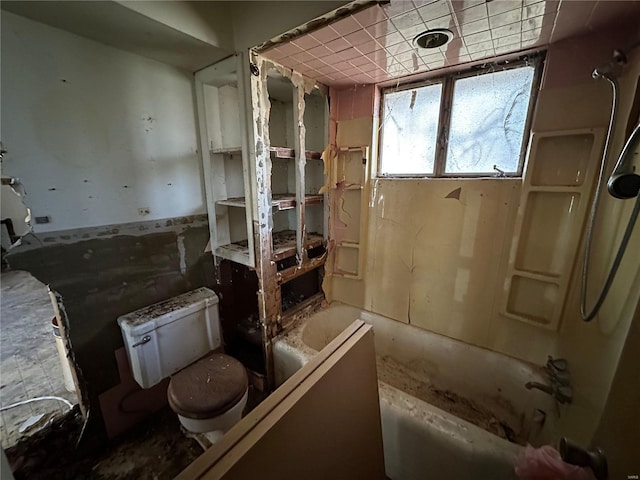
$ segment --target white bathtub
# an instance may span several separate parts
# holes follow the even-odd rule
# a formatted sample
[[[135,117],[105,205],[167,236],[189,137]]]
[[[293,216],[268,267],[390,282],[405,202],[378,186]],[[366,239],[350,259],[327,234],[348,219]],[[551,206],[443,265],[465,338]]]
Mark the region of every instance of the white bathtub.
[[[520,442],[538,445],[546,441],[556,416],[554,400],[542,392],[526,390],[524,386],[527,381],[546,382],[539,368],[512,358],[385,318],[344,304],[335,303],[315,314],[274,342],[274,360],[277,385],[281,384],[358,317],[374,327],[385,460],[387,475],[394,480],[423,480],[429,478],[468,479],[516,479],[513,468],[522,447],[488,431],[498,432],[505,436],[505,424],[515,431]],[[473,419],[484,428],[464,420],[461,416]]]

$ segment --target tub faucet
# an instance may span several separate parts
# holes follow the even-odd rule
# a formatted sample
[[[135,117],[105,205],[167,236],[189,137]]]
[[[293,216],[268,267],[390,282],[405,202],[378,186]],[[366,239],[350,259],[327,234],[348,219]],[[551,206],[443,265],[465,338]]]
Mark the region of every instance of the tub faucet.
[[[571,377],[568,368],[568,363],[566,359],[555,359],[549,355],[546,364],[542,369],[546,372],[549,379],[549,385],[544,384],[537,382],[527,382],[524,386],[528,389],[537,389],[547,393],[553,397],[557,402],[563,404],[572,402],[573,396],[573,390],[571,386]]]
[[[528,389],[537,389],[549,394],[560,403],[563,404],[567,403],[570,404],[573,398],[573,390],[571,386],[552,382],[552,385],[547,385],[537,382],[527,382],[524,386]]]

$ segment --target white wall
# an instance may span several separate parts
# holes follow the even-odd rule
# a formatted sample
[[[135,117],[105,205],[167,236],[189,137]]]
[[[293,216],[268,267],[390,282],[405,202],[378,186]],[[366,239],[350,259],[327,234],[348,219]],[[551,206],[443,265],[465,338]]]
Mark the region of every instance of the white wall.
[[[35,225],[35,233],[91,226],[97,226],[206,213],[201,168],[198,156],[191,74],[149,59],[125,52],[3,11],[2,16],[2,142],[8,152],[3,161],[3,174],[21,178],[27,191],[25,202],[35,216],[50,216],[52,223]],[[150,215],[139,216],[138,208],[150,208]]]

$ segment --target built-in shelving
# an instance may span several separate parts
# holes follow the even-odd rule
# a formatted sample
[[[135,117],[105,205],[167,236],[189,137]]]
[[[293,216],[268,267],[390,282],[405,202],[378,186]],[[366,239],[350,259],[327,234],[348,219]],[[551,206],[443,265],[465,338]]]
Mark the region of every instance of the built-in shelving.
[[[587,213],[587,201],[595,172],[592,166],[597,164],[602,147],[604,133],[602,129],[582,129],[573,131],[537,132],[532,135],[528,166],[523,179],[521,201],[516,221],[515,234],[507,268],[502,314],[507,317],[552,330],[558,329],[568,290],[570,277],[576,260],[580,231]]]
[[[270,151],[273,158],[282,159],[296,159],[295,150],[291,148],[281,147],[270,147]],[[310,151],[305,151],[305,156],[307,160],[321,160],[322,152]]]
[[[292,193],[288,194],[272,194],[272,206],[280,211],[292,209],[296,207],[296,195]],[[246,201],[244,197],[237,197],[215,202],[220,205],[243,208],[246,208]],[[324,199],[323,195],[318,194],[316,195],[305,195],[305,205],[323,204]]]
[[[296,255],[296,232],[293,230],[283,230],[285,231],[275,232],[272,235],[273,248],[272,251],[272,259],[275,261],[279,261],[292,256]],[[307,234],[307,238],[304,246],[308,249],[315,248],[322,245],[324,240],[322,235],[314,233]]]
[[[240,146],[233,146],[231,147],[225,147],[211,148],[210,151],[211,154],[224,154],[241,153],[242,150]]]

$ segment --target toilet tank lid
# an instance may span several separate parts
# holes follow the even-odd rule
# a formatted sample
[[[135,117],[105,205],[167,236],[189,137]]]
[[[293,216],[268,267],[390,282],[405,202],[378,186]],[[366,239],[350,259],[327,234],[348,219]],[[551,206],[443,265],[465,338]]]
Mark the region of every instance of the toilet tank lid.
[[[155,304],[147,306],[119,317],[117,321],[122,330],[132,336],[141,335],[167,324],[198,310],[218,303],[218,297],[213,291],[205,287],[202,287]]]

